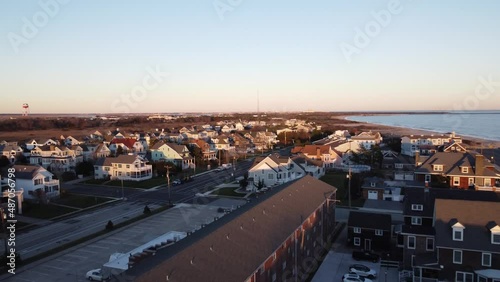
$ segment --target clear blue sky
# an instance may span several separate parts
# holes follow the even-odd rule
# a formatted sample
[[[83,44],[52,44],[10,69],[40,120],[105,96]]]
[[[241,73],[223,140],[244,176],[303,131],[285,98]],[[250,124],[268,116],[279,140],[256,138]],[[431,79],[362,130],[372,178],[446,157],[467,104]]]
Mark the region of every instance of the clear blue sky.
[[[43,10],[38,1],[0,0],[0,113],[20,113],[22,103],[29,103],[32,113],[104,113],[127,109],[132,112],[255,111],[257,107],[257,92],[260,92],[260,110],[265,111],[285,111],[308,110],[326,111],[403,110],[450,110],[473,96],[479,77],[494,74],[500,81],[500,1],[492,0],[473,1],[465,0],[400,0],[401,12],[393,15],[390,22],[348,63],[340,47],[343,42],[354,46],[355,28],[364,29],[374,18],[371,11],[387,10],[388,0],[296,1],[243,0],[220,18],[212,0],[179,0],[175,1],[75,0],[59,6],[59,10],[33,37],[18,45],[17,54],[11,42],[13,34],[23,36],[23,17],[30,21]],[[124,108],[119,96],[130,93],[148,74],[147,67],[171,74],[159,86],[147,92],[144,99]],[[475,109],[500,109],[500,86],[496,86],[496,92],[474,105]],[[227,4],[228,0],[217,1]]]

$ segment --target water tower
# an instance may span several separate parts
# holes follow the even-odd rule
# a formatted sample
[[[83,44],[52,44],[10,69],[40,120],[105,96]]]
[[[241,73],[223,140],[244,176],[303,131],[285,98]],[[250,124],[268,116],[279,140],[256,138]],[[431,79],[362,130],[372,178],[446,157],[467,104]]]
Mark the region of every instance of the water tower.
[[[29,114],[29,105],[26,103],[25,102],[22,106],[22,115],[24,116],[28,116]]]

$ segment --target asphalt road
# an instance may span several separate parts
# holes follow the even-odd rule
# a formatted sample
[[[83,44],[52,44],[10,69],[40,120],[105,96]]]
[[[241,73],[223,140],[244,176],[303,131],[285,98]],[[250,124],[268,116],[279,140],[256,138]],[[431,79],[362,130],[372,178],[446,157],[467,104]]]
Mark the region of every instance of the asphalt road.
[[[169,203],[169,189],[165,185],[152,190],[147,190],[132,188],[123,188],[125,200],[94,210],[82,213],[70,218],[52,223],[17,236],[16,241],[16,249],[24,260],[64,244],[103,230],[106,224],[110,219],[115,224],[122,222],[142,214],[145,205],[149,205],[152,210]],[[233,173],[235,177],[241,176],[251,167],[252,159],[238,163],[237,167],[221,171],[214,171],[197,176],[190,182],[171,187],[170,195],[172,203],[206,204],[215,199],[203,197],[196,197],[196,193],[203,193],[231,178]],[[63,187],[73,193],[98,196],[122,198],[122,187],[113,187],[73,184]]]
[[[230,179],[232,173],[236,177],[242,176],[250,167],[253,161],[250,159],[238,163],[235,168],[232,168],[221,171],[214,171],[193,177],[193,181],[182,184],[170,186],[170,196],[172,203],[200,203],[195,198],[197,193],[203,193],[213,189],[216,185],[224,183],[224,181]],[[138,201],[161,204],[167,204],[169,201],[169,190],[166,184],[159,188],[147,190],[134,188],[124,188],[123,193],[127,201]],[[122,187],[112,187],[101,185],[95,186],[83,184],[73,184],[63,187],[72,193],[79,194],[97,196],[122,198]]]

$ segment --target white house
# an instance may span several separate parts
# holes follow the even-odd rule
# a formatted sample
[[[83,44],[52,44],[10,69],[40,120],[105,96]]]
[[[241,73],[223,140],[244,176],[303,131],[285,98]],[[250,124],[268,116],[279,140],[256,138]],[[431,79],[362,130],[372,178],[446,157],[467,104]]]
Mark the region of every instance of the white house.
[[[47,169],[49,168],[53,171],[58,171],[63,172],[73,170],[77,164],[83,161],[83,149],[79,146],[66,147],[66,146],[52,146],[44,146],[36,147],[30,151],[30,164],[36,165],[34,164],[40,165]]]
[[[16,183],[16,191],[22,191],[22,197],[26,199],[46,202],[49,199],[60,197],[60,189],[59,180],[53,178],[53,174],[42,167],[37,165],[14,165],[13,167],[15,171]]]
[[[374,146],[380,144],[382,141],[382,137],[380,133],[378,132],[374,133],[370,131],[368,132],[363,132],[355,136],[351,137],[351,141],[362,146],[366,149],[370,149]]]
[[[94,175],[95,179],[107,179],[107,178],[124,180],[139,181],[150,179],[152,178],[152,165],[148,165],[145,160],[141,156],[135,155],[120,155],[114,158],[107,157],[98,159],[94,165]]]
[[[420,152],[420,147],[423,146],[435,146],[435,147],[443,145],[447,143],[458,143],[458,144],[462,143],[462,138],[457,136],[453,132],[449,134],[441,134],[419,135],[408,135],[402,136],[401,141],[401,154],[414,157],[416,152]]]
[[[264,187],[268,187],[284,183],[304,176],[306,171],[289,157],[284,157],[277,154],[271,154],[266,157],[257,157],[254,162],[248,173],[250,183],[247,187],[248,191],[254,190],[258,187],[260,182]]]
[[[190,156],[190,152],[186,146],[172,143],[166,143],[159,141],[151,147],[151,157],[152,161],[160,161],[171,162],[178,166],[182,168],[182,170],[194,167],[194,159]]]
[[[321,160],[327,168],[333,167],[342,164],[342,158],[328,145],[307,145],[303,146],[296,146],[292,149],[292,153],[297,154],[302,154],[308,158],[315,160]]]
[[[64,144],[67,146],[77,145],[83,143],[81,142],[75,138],[71,136],[67,136],[64,142]]]
[[[6,143],[2,145],[0,145],[0,155],[2,155],[6,157],[10,160],[11,163],[14,163],[18,154],[22,154],[23,153],[23,149],[19,146],[18,147],[17,142],[12,142],[10,143]]]

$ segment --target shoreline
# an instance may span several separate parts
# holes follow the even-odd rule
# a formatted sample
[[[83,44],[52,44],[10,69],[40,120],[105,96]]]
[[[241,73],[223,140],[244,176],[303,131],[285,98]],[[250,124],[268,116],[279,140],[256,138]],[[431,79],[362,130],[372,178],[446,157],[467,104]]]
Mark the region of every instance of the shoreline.
[[[382,134],[396,135],[400,136],[409,135],[430,135],[445,134],[448,132],[435,131],[427,129],[415,128],[400,126],[388,125],[376,123],[364,122],[346,119],[350,116],[344,116],[339,118],[350,122],[343,125],[348,128],[365,127],[374,131],[378,131]],[[500,140],[495,140],[472,136],[456,133],[456,135],[460,137],[464,140],[470,141],[472,143],[482,143],[480,145],[487,145],[491,146],[495,148],[500,148]]]

